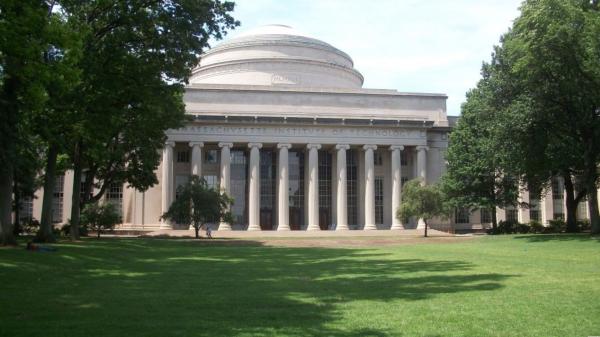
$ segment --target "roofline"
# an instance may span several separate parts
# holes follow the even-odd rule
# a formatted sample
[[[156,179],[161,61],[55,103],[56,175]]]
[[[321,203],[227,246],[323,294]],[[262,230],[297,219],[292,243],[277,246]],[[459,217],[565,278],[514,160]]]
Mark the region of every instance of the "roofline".
[[[185,87],[186,90],[196,90],[219,91],[225,90],[236,91],[261,92],[289,92],[304,93],[327,94],[356,94],[369,95],[392,96],[421,97],[448,98],[447,94],[439,93],[427,93],[405,92],[401,92],[391,89],[370,89],[360,88],[356,89],[348,88],[309,87],[293,86],[277,86],[255,85],[243,85],[221,84],[190,84]]]

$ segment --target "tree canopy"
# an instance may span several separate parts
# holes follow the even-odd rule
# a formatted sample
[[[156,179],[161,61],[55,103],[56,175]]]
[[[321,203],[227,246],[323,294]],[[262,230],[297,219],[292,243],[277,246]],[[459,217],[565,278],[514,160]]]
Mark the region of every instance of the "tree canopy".
[[[597,189],[599,184],[598,167],[600,160],[600,61],[600,10],[598,1],[568,0],[529,0],[522,3],[520,16],[515,20],[512,29],[502,36],[499,46],[494,49],[491,62],[483,67],[483,78],[476,89],[471,92],[463,108],[465,123],[473,123],[473,131],[481,127],[484,133],[475,137],[459,124],[449,149],[449,185],[459,191],[476,191],[480,185],[473,183],[482,172],[476,168],[495,166],[501,177],[512,177],[517,183],[534,191],[548,188],[552,177],[560,176],[565,180],[568,230],[576,230],[576,205],[587,196],[593,231],[600,232],[600,219],[598,213]],[[490,195],[482,190],[472,198],[456,199],[471,206],[478,198],[481,202]],[[456,153],[458,149],[479,149],[483,157],[478,161],[465,154]],[[462,161],[467,163],[467,168],[461,168]],[[492,149],[492,153],[486,153],[485,149]]]
[[[448,206],[445,202],[445,198],[440,188],[437,184],[431,184],[427,185],[423,184],[421,180],[417,179],[409,180],[403,187],[402,194],[402,201],[396,215],[398,219],[405,220],[411,217],[423,219],[425,226],[424,236],[427,237],[428,227],[428,220],[437,217],[445,217],[449,213]]]
[[[240,24],[230,16],[234,6],[233,2],[216,0],[90,1],[61,0],[49,1],[10,1],[3,1],[0,10],[0,85],[3,109],[10,112],[1,116],[0,159],[10,163],[19,158],[16,146],[33,135],[41,140],[40,148],[45,161],[44,191],[53,191],[59,156],[66,155],[74,172],[71,220],[72,238],[77,239],[80,207],[86,203],[99,201],[111,184],[126,184],[139,190],[144,190],[157,183],[155,172],[160,160],[159,149],[164,147],[166,129],[179,127],[185,122],[185,111],[182,99],[185,85],[210,38],[220,39],[228,30]],[[4,233],[12,233],[10,211],[14,181],[12,165],[4,165],[0,181],[0,209],[3,242],[15,241]],[[41,224],[36,240],[45,242],[53,240],[51,228],[52,193],[44,193]]]
[[[200,228],[210,222],[216,222],[223,221],[229,223],[233,222],[233,217],[229,210],[233,200],[224,193],[209,187],[207,183],[204,179],[194,175],[188,183],[182,186],[178,192],[178,196],[172,204],[167,212],[163,214],[162,218],[175,223],[186,225],[192,225],[195,230],[195,237],[198,238]]]

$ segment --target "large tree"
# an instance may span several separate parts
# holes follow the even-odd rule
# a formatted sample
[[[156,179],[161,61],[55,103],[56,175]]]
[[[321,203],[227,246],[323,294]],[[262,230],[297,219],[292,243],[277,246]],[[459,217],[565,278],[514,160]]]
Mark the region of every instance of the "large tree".
[[[82,72],[81,84],[75,89],[78,95],[77,104],[77,117],[72,122],[76,127],[70,152],[74,171],[73,197],[71,216],[71,237],[77,240],[80,208],[85,203],[98,201],[112,183],[126,184],[143,191],[157,182],[154,172],[160,161],[159,149],[163,147],[166,129],[180,127],[184,120],[184,105],[182,99],[185,84],[199,60],[199,56],[211,37],[220,39],[225,32],[239,24],[229,14],[233,9],[234,3],[215,0],[190,1],[184,0],[156,1],[78,1],[66,0],[61,2],[66,13],[77,21],[82,31],[83,54],[79,66]],[[83,190],[80,194],[82,172],[86,174]]]
[[[512,141],[498,131],[498,111],[494,103],[494,77],[490,76],[491,66],[484,64],[482,72],[483,76],[476,88],[467,93],[467,101],[463,104],[461,117],[452,132],[446,157],[448,165],[446,174],[442,177],[441,186],[450,203],[455,207],[478,208],[483,208],[491,211],[493,229],[497,226],[495,207],[504,207],[517,204],[518,192],[518,181],[511,169],[511,157],[500,144]]]
[[[523,3],[520,16],[516,19],[513,28],[502,36],[500,46],[496,47],[491,62],[483,67],[483,78],[470,94],[463,108],[463,116],[452,136],[448,154],[449,172],[444,179],[447,193],[456,201],[469,205],[504,204],[514,198],[515,185],[527,186],[532,193],[550,188],[552,177],[561,176],[565,183],[568,231],[577,231],[576,212],[578,203],[588,196],[593,232],[600,231],[597,195],[600,154],[600,21],[599,1],[577,0],[531,0]],[[510,178],[514,179],[514,185],[506,185]]]
[[[45,81],[48,75],[48,70],[44,65],[43,53],[49,49],[49,25],[48,21],[50,6],[44,1],[16,0],[2,0],[0,4],[0,160],[0,227],[0,244],[14,244],[15,240],[13,234],[11,214],[13,203],[14,172],[19,165],[21,159],[19,146],[32,132],[32,127],[30,123],[32,113],[41,110],[47,100]]]
[[[516,167],[522,171],[525,181],[540,182],[554,174],[564,176],[567,195],[567,224],[569,230],[576,230],[575,220],[577,203],[587,194],[593,231],[600,232],[600,218],[598,212],[597,190],[599,181],[598,168],[600,161],[600,61],[600,6],[597,0],[529,0],[522,5],[521,14],[515,21],[513,29],[504,36],[496,57],[495,70],[503,79],[504,86],[498,90],[499,97],[509,97],[504,102],[504,113],[502,129],[514,138],[510,144],[521,152],[513,158]]]

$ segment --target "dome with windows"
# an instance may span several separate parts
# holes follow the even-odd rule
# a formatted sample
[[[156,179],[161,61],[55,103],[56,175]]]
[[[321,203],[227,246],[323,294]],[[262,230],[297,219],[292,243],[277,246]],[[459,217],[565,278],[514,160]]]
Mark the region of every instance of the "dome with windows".
[[[201,56],[200,64],[194,70],[190,80],[191,84],[216,84],[239,85],[272,86],[292,86],[330,88],[361,88],[363,83],[363,77],[353,66],[353,62],[349,55],[325,42],[308,36],[286,25],[266,25],[242,33],[214,47]]]

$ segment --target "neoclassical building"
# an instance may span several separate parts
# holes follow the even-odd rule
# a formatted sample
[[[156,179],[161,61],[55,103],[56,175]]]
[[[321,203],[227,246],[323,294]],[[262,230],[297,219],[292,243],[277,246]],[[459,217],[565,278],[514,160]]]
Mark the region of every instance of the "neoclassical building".
[[[235,201],[231,210],[235,219],[233,224],[213,224],[219,230],[359,230],[418,228],[419,222],[401,223],[394,215],[402,197],[402,183],[418,177],[428,182],[436,182],[445,170],[444,154],[448,145],[448,135],[457,118],[446,117],[446,94],[415,93],[363,88],[363,76],[354,67],[350,56],[329,44],[282,25],[269,25],[250,30],[218,45],[202,55],[200,63],[194,70],[184,98],[187,112],[194,120],[181,129],[168,130],[162,161],[157,173],[159,184],[143,192],[120,186],[112,186],[106,197],[108,201],[116,203],[122,211],[123,228],[140,229],[177,228],[174,224],[160,222],[159,218],[177,196],[177,188],[188,181],[192,174],[204,177],[211,185],[227,192]],[[564,201],[554,199],[565,189],[557,185],[557,192],[548,194],[530,210],[498,210],[499,219],[514,217],[523,220],[537,217],[545,221],[556,216]],[[70,210],[72,171],[60,176],[55,192],[54,218],[57,223],[66,222]],[[466,229],[486,227],[491,220],[488,211],[471,213],[459,210],[453,220],[436,225]],[[36,200],[27,205],[27,212],[38,218],[41,211],[41,190]]]

